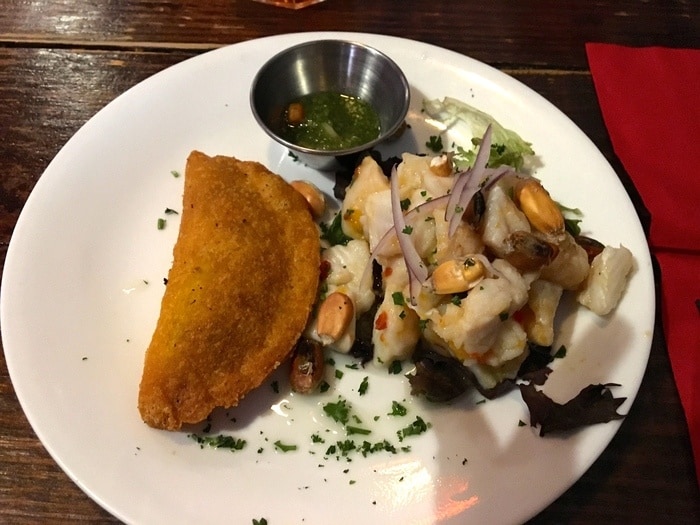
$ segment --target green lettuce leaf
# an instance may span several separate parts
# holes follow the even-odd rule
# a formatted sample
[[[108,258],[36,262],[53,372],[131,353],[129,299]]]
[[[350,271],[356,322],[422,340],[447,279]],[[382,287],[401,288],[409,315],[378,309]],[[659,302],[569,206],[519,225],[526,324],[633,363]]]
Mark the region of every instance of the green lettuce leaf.
[[[495,167],[505,164],[520,170],[526,157],[535,155],[530,143],[525,141],[515,132],[504,127],[490,115],[462,101],[449,97],[439,100],[423,100],[423,109],[431,118],[441,123],[451,132],[456,135],[465,137],[465,141],[469,141],[473,147],[468,149],[464,144],[456,144],[455,161],[458,168],[464,169],[473,163],[475,155],[475,146],[478,145],[488,125],[492,124],[492,144],[488,166]]]

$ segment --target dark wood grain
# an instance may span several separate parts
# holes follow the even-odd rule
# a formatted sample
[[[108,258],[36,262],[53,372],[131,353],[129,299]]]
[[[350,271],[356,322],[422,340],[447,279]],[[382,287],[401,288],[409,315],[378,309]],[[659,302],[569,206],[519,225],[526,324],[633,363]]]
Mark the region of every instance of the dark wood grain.
[[[496,65],[523,64],[565,68],[585,68],[586,60],[582,44],[586,41],[608,41],[630,45],[700,46],[700,2],[678,0],[560,1],[507,1],[401,0],[330,0],[311,8],[295,11],[267,6],[248,0],[198,0],[166,1],[121,0],[115,3],[101,0],[5,0],[0,15],[0,41],[15,45],[37,45],[47,41],[58,46],[101,46],[106,44],[144,48],[177,46],[212,47],[275,34],[300,31],[337,30],[371,32],[405,37],[439,45]]]
[[[376,0],[372,2],[329,0],[324,4],[297,12],[272,8],[249,1],[79,0],[5,0],[0,15],[0,270],[17,217],[38,178],[62,145],[96,112],[123,91],[156,72],[213,47],[282,32],[314,30],[343,30],[376,32],[417,39],[459,51],[503,69],[549,99],[582,128],[615,167],[645,223],[649,217],[611,148],[586,63],[583,43],[594,40],[634,45],[700,46],[700,2],[652,0],[648,1],[470,2]],[[660,323],[657,319],[650,360],[637,400],[611,444],[583,477],[531,523],[700,523],[700,501],[686,424],[673,380]],[[88,498],[61,470],[37,440],[14,394],[3,353],[0,357],[0,523],[112,523],[117,521]]]

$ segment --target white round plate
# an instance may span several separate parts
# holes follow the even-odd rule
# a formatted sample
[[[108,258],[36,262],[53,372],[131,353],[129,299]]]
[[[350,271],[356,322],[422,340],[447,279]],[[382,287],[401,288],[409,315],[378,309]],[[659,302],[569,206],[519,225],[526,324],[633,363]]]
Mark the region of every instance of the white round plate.
[[[569,354],[558,362],[544,389],[554,400],[567,401],[590,383],[620,383],[613,395],[628,398],[619,411],[626,414],[637,391],[647,363],[654,321],[653,275],[646,241],[633,207],[613,170],[583,133],[555,107],[519,82],[488,66],[453,52],[413,41],[377,35],[344,33],[308,33],[269,37],[215,50],[166,69],[121,95],[92,118],[60,151],[38,182],[19,219],[7,254],[0,302],[4,349],[14,388],[31,425],[56,462],[93,500],[127,523],[248,523],[264,517],[270,525],[285,523],[519,523],[538,513],[573,484],[602,452],[619,427],[619,422],[595,425],[563,437],[540,437],[530,425],[527,410],[517,390],[495,401],[481,402],[476,394],[451,405],[435,406],[410,396],[407,379],[375,369],[350,370],[340,358],[335,367],[345,373],[326,394],[304,399],[290,395],[283,373],[258,390],[234,410],[216,412],[209,435],[228,434],[247,441],[242,451],[202,448],[187,434],[204,435],[204,424],[178,433],[154,430],[141,423],[136,403],[144,353],[156,322],[178,228],[178,215],[165,215],[165,208],[180,210],[183,178],[185,159],[192,149],[259,161],[289,179],[308,178],[332,195],[332,178],[296,163],[258,128],[249,108],[249,87],[258,68],[276,52],[301,41],[331,37],[361,41],[385,52],[404,69],[412,88],[411,131],[400,145],[421,149],[431,131],[420,110],[423,98],[457,97],[485,111],[532,143],[542,163],[537,174],[558,201],[584,211],[584,230],[608,245],[624,244],[633,251],[637,266],[620,306],[604,320],[580,309],[560,318],[558,344],[565,344]],[[374,443],[384,439],[409,450],[348,455],[327,454],[328,446],[346,439],[342,429],[323,414],[322,406],[340,395],[347,399],[373,435],[349,437]],[[398,442],[396,432],[419,417],[432,425],[426,433]],[[402,402],[410,412],[403,418],[388,416],[393,400]],[[359,384],[366,375],[370,386],[366,395],[359,394]],[[275,441],[298,448],[285,453],[274,445]],[[156,228],[159,217],[168,220],[165,229]],[[314,433],[325,442],[313,443]]]

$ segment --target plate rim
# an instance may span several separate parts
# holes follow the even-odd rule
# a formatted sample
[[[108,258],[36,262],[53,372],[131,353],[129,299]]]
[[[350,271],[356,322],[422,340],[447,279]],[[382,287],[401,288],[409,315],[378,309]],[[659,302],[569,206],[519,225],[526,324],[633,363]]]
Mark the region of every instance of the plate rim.
[[[467,61],[501,78],[505,78],[530,94],[562,118],[566,119],[580,135],[579,140],[585,140],[595,150],[600,151],[587,135],[565,114],[541,95],[518,80],[490,65],[455,51],[424,42],[401,37],[369,33],[334,31],[310,31],[267,36],[232,44],[192,57],[159,71],[134,85],[116,97],[86,121],[70,138],[48,164],[29,195],[15,225],[7,250],[0,288],[0,325],[8,327],[8,301],[6,285],[18,265],[15,245],[25,226],[25,222],[29,221],[36,202],[40,198],[43,186],[51,175],[54,164],[64,155],[68,155],[72,144],[91,129],[105,111],[117,101],[128,96],[154,79],[186,68],[194,61],[212,60],[220,53],[228,53],[233,48],[263,45],[272,42],[281,42],[303,38],[322,38],[333,37],[363,41],[367,39],[381,41],[380,49],[386,43],[404,44],[432,49],[441,55],[446,53]],[[66,465],[59,453],[45,443],[46,436],[39,421],[34,421],[30,410],[25,405],[25,399],[15,386],[17,372],[13,351],[6,341],[9,336],[3,327],[2,333],[3,347],[9,375],[19,403],[33,430],[52,458],[73,482],[100,506],[115,516],[122,518],[127,517],[97,495]],[[608,446],[623,422],[611,424],[615,427],[609,439],[602,443],[582,472],[568,485],[562,488],[553,501],[570,488],[597,459]],[[650,296],[653,301],[649,314],[651,321],[649,328],[653,331],[656,305],[652,279],[647,285],[652,292]],[[641,373],[635,385],[625,385],[633,394],[631,403],[636,398],[645,373]],[[634,253],[638,263],[650,264],[650,252],[642,254]],[[651,347],[650,336],[643,367],[646,371]],[[602,158],[616,178],[622,188],[620,178],[601,153]],[[639,223],[639,218],[635,210],[634,218]],[[9,320],[10,328],[14,321]],[[624,194],[629,197],[623,187]]]

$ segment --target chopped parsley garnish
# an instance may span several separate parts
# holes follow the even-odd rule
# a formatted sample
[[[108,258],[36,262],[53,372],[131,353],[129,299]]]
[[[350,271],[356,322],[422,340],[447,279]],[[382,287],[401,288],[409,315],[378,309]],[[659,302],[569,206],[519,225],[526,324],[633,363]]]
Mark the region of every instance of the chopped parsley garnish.
[[[338,461],[341,457],[351,461],[349,457],[352,453],[359,453],[364,457],[370,454],[381,452],[387,452],[391,454],[396,454],[400,451],[406,453],[411,452],[411,447],[404,446],[399,449],[385,439],[374,443],[366,440],[359,443],[351,439],[347,439],[342,441],[338,441],[327,448],[325,452],[326,457],[335,456]],[[354,432],[355,434],[362,433],[370,433],[360,428],[360,432]]]
[[[442,151],[443,145],[441,137],[439,135],[435,136],[430,136],[428,141],[425,143],[426,147],[432,151],[437,153]]]
[[[258,519],[253,519],[252,522],[253,525],[268,525],[266,518],[265,518]]]
[[[324,412],[333,419],[338,422],[344,425],[349,421],[349,407],[345,399],[341,399],[337,402],[333,403],[333,402],[325,404],[323,407]]]
[[[389,374],[400,374],[402,370],[402,366],[401,361],[397,360],[394,360],[391,364],[388,369]]]
[[[290,445],[282,443],[280,440],[278,440],[274,442],[275,449],[276,448],[281,451],[286,453],[286,452],[298,450],[296,445]]]
[[[243,449],[246,445],[246,441],[229,435],[205,436],[200,436],[196,434],[189,434],[189,437],[200,444],[200,448],[204,448],[205,445],[214,448],[226,448],[234,451]]]
[[[403,228],[402,232],[403,234],[410,235],[413,231],[413,227],[409,225],[407,225]]]
[[[356,443],[352,440],[347,440],[343,441],[339,441],[335,444],[340,451],[342,455],[346,455],[350,452],[356,449]]]
[[[158,218],[157,223],[157,228],[158,230],[162,230],[165,228],[167,220],[166,222],[166,220],[162,218]]]
[[[170,208],[166,208],[164,212],[166,215],[173,214],[178,215],[178,212],[175,210]]]
[[[323,393],[328,391],[330,387],[330,384],[324,380],[323,380],[320,385],[319,388],[320,392]]]
[[[368,381],[368,376],[365,376],[362,381],[359,387],[358,391],[361,396],[365,394],[367,392],[369,384]]]
[[[400,201],[400,207],[402,211],[405,211],[409,209],[411,202],[409,198],[407,198]]]
[[[180,175],[179,171],[175,170],[171,170],[171,175],[176,178],[180,177]]]
[[[366,441],[361,445],[360,451],[364,457],[365,456],[371,453],[374,453],[382,451],[386,451],[396,455],[397,449],[389,442],[386,440],[385,440],[372,444]]]
[[[336,379],[342,379],[342,378],[344,374],[342,370],[336,369],[335,371],[335,375]]]
[[[400,403],[396,401],[392,401],[392,410],[386,415],[395,416],[404,416],[407,414],[407,410],[405,406],[401,405]]]
[[[364,428],[353,426],[348,425],[346,428],[348,435],[358,434],[363,435],[367,435],[371,433],[371,430]]]
[[[402,292],[401,291],[397,291],[392,293],[392,298],[394,305],[399,306],[405,306],[406,304],[405,298]]]
[[[407,437],[414,435],[418,435],[425,432],[430,428],[430,424],[425,422],[420,416],[416,416],[416,418],[413,423],[406,427],[396,432],[400,442]]]
[[[342,229],[342,220],[339,212],[329,224],[320,223],[321,233],[321,238],[327,241],[331,246],[338,245],[346,245],[352,239],[345,234]]]

